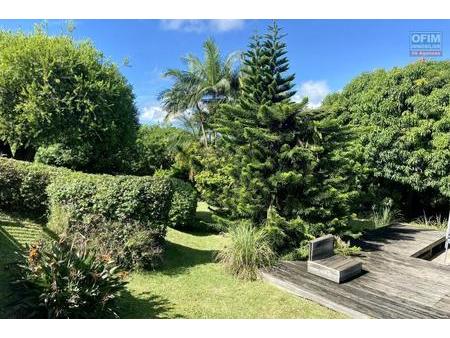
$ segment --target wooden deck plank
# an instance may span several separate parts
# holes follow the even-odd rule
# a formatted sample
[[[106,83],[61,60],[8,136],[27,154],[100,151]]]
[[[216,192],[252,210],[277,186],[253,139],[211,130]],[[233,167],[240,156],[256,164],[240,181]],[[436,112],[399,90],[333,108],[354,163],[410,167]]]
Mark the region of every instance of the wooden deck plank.
[[[264,279],[286,290],[357,318],[371,317],[376,318],[450,318],[450,266],[445,266],[441,264],[413,257],[412,256],[429,249],[433,246],[442,241],[444,234],[438,231],[415,228],[404,224],[398,224],[384,229],[380,229],[367,233],[359,242],[363,250],[360,258],[363,263],[364,274],[343,284],[337,284],[314,275],[310,274],[306,271],[306,262],[297,261],[293,262],[282,262],[271,269],[262,272]]]

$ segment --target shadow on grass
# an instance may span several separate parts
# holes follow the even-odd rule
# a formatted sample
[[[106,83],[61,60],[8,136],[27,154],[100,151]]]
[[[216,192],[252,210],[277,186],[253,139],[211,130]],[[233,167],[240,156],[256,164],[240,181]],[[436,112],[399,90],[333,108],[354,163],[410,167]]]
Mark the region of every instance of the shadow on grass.
[[[165,298],[146,292],[141,293],[137,296],[133,295],[127,291],[121,297],[118,301],[119,303],[120,310],[119,314],[120,318],[129,319],[155,319],[178,318],[183,318],[183,316],[178,314],[169,314],[169,312],[172,308],[171,303]]]
[[[1,227],[3,222],[0,222],[0,244],[1,262],[3,262],[5,257],[6,259],[10,254],[12,252],[18,251],[23,249],[23,247],[17,240]]]
[[[224,227],[219,220],[222,219],[226,219],[226,213],[222,210],[212,208],[204,202],[199,202],[195,217],[193,221],[192,225],[188,230],[196,235],[201,236],[211,235],[212,233],[217,234],[223,231]]]
[[[204,264],[210,263],[214,262],[217,251],[215,250],[203,250],[195,249],[185,246],[168,241],[167,240],[163,263],[159,271],[164,274],[170,275],[174,275],[182,273],[187,269],[194,266]]]
[[[15,264],[20,261],[20,256],[17,254],[22,248],[20,244],[1,227],[0,228],[0,318],[7,318],[7,312],[6,305],[10,299],[8,297],[10,293],[10,283],[13,279],[13,276],[11,268]]]

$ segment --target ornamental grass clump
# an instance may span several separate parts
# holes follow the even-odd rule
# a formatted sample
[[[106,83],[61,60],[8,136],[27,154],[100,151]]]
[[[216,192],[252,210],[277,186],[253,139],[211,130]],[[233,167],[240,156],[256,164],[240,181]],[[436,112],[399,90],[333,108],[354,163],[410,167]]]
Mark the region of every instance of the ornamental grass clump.
[[[235,226],[231,228],[229,233],[231,240],[231,244],[218,253],[217,259],[224,264],[225,268],[231,273],[239,278],[243,279],[254,280],[258,278],[258,269],[269,266],[275,262],[276,256],[270,245],[265,231],[254,227],[248,222],[241,222]]]
[[[445,231],[448,225],[448,219],[439,215],[428,217],[424,211],[424,216],[419,218],[415,221],[414,220],[414,224],[422,227],[436,229],[436,230]]]
[[[392,200],[388,200],[387,202],[383,203],[384,205],[379,208],[375,206],[372,207],[372,220],[374,228],[378,228],[387,226],[391,224],[400,221],[401,215],[398,210],[392,209]]]

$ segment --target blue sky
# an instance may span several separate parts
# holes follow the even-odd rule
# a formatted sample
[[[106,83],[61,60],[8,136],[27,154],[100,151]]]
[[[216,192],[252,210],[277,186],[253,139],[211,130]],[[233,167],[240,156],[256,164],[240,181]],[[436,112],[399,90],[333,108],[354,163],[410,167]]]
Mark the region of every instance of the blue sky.
[[[416,31],[435,31],[442,32],[442,44],[443,56],[434,59],[447,59],[450,55],[449,45],[446,38],[450,36],[450,20],[278,20],[279,24],[287,35],[286,39],[291,67],[291,71],[295,73],[298,93],[297,98],[308,96],[312,105],[317,105],[327,93],[341,89],[354,77],[362,72],[405,65],[417,59],[409,56],[409,45],[410,33]],[[191,53],[201,55],[201,45],[206,38],[214,37],[224,55],[234,51],[245,50],[250,36],[256,32],[263,32],[271,20],[75,20],[74,38],[78,40],[89,39],[108,57],[120,65],[125,57],[129,59],[131,67],[120,66],[121,70],[133,87],[142,123],[152,123],[160,121],[165,113],[160,108],[156,97],[160,91],[170,86],[170,82],[160,75],[168,68],[182,67],[181,56]],[[30,31],[38,20],[0,20],[0,28],[18,30]],[[48,29],[50,34],[60,34],[66,25],[65,20],[48,20]]]

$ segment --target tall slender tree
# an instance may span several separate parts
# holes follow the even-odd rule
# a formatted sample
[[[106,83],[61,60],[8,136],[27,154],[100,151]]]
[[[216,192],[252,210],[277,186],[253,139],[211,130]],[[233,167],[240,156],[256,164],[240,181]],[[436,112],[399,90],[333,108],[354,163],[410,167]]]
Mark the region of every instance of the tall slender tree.
[[[259,36],[253,37],[243,60],[241,96],[235,104],[221,104],[220,111],[219,130],[224,147],[232,154],[234,189],[231,206],[236,217],[250,218],[257,224],[265,224],[268,217],[275,212],[285,219],[285,228],[280,232],[291,233],[284,237],[301,239],[306,227],[311,227],[311,233],[318,234],[323,231],[331,231],[342,224],[340,217],[345,213],[345,200],[348,196],[345,192],[339,195],[336,187],[343,181],[332,176],[329,170],[334,162],[329,159],[333,150],[322,143],[322,139],[333,142],[336,131],[334,123],[323,118],[323,114],[306,108],[307,98],[300,103],[293,102],[291,98],[294,94],[294,74],[288,74],[289,64],[286,56],[287,50],[279,27],[274,23],[263,37]],[[300,245],[294,239],[294,245]]]
[[[290,176],[292,180],[296,175],[280,156],[285,151],[292,151],[292,147],[302,147],[307,145],[299,139],[306,134],[302,129],[302,121],[300,115],[304,108],[306,101],[299,104],[291,102],[289,98],[293,95],[293,74],[286,74],[289,68],[288,60],[285,56],[286,52],[286,45],[282,40],[283,36],[275,22],[269,29],[265,36],[255,35],[251,40],[248,51],[244,53],[242,76],[242,84],[241,95],[237,104],[222,105],[220,115],[219,128],[224,144],[234,156],[235,162],[234,174],[237,185],[235,206],[237,214],[244,217],[250,217],[259,222],[264,219],[267,208],[278,200],[276,191],[282,177]],[[286,153],[286,159],[291,155]]]

